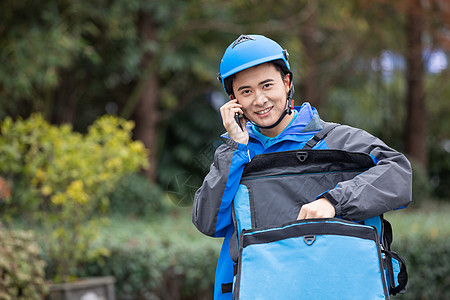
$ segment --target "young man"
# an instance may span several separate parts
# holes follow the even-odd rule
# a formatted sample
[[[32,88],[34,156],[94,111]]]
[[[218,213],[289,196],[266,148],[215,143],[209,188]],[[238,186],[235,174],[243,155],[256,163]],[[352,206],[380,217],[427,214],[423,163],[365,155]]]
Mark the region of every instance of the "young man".
[[[214,237],[225,237],[216,270],[215,299],[231,299],[231,284],[233,280],[233,261],[238,257],[238,247],[237,234],[232,221],[232,203],[238,188],[244,167],[258,154],[300,149],[327,124],[319,119],[318,111],[305,102],[301,107],[293,108],[293,94],[292,75],[288,61],[288,54],[274,41],[259,35],[242,35],[227,48],[221,61],[219,78],[231,100],[220,108],[224,127],[227,132],[224,137],[228,140],[216,150],[214,161],[208,174],[195,196],[193,211],[193,223],[202,233]],[[310,201],[293,214],[297,219],[341,217],[353,221],[359,221],[383,214],[388,211],[408,205],[411,200],[411,169],[408,160],[400,153],[385,145],[382,141],[362,130],[342,125],[337,127],[313,147],[313,149],[334,149],[367,153],[372,157],[376,165],[351,180],[341,183],[332,189]]]

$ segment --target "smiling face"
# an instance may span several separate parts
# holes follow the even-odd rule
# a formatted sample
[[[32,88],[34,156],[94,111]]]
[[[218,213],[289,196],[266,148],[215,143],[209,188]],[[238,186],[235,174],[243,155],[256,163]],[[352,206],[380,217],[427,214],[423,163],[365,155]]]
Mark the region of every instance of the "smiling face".
[[[276,67],[271,63],[265,63],[244,70],[236,74],[233,80],[233,91],[236,98],[241,105],[245,115],[248,119],[260,126],[269,126],[275,123],[279,118],[285,109],[286,105],[286,99],[289,88],[289,75],[282,77]],[[261,128],[261,133],[270,137],[274,137],[283,131],[295,115],[291,114],[285,116],[281,122],[276,127],[269,129],[265,129]]]

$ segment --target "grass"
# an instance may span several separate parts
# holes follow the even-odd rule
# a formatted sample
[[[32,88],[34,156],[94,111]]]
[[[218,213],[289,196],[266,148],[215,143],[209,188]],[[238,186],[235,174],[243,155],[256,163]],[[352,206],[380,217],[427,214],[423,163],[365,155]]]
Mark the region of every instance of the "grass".
[[[100,237],[104,242],[121,243],[133,243],[137,245],[160,244],[170,244],[174,242],[178,244],[182,243],[198,245],[202,243],[210,247],[216,247],[219,252],[222,239],[208,237],[200,233],[194,226],[191,221],[191,208],[177,208],[168,215],[163,215],[155,217],[151,219],[142,219],[117,215],[110,217],[109,226],[102,227]]]
[[[413,207],[386,213],[385,218],[392,224],[394,233],[394,241],[396,237],[403,238],[409,238],[428,237],[432,238],[445,237],[450,237],[450,202],[435,202],[430,201],[417,208]]]
[[[111,216],[109,225],[102,228],[100,236],[103,241],[116,243],[149,244],[169,244],[176,241],[178,243],[182,242],[187,247],[194,244],[198,245],[204,243],[205,246],[217,248],[217,252],[219,252],[222,239],[210,238],[200,233],[194,226],[191,221],[191,208],[177,208],[168,215],[163,215],[155,217],[151,219],[143,219],[121,216]],[[412,207],[386,213],[385,218],[392,224],[394,235],[394,242],[399,239],[409,238],[430,237],[428,238],[450,237],[450,202],[430,202],[423,205],[419,208]]]

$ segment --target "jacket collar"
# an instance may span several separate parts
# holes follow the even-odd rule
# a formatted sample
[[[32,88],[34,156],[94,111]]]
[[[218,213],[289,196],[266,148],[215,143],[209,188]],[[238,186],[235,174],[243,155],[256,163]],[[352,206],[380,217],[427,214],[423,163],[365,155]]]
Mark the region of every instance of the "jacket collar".
[[[292,140],[296,141],[303,140],[305,135],[309,135],[318,131],[322,129],[322,126],[319,115],[316,109],[307,102],[305,102],[300,106],[293,107],[298,112],[295,118],[289,125],[285,130],[276,137],[270,139],[272,144],[280,140]],[[259,141],[264,144],[258,136],[259,134],[254,132],[258,129],[249,122],[247,122],[246,126],[249,133],[249,138]],[[222,135],[223,138],[230,138],[227,132]]]
[[[321,130],[322,128],[319,115],[316,109],[306,102],[299,107],[293,108],[298,112],[295,118],[283,132],[273,139],[280,139],[284,140],[286,137],[291,136],[303,135],[306,133],[315,132]],[[256,126],[253,126],[249,121],[246,126],[249,133],[250,138],[253,138],[259,140],[260,133],[255,133],[257,130]]]

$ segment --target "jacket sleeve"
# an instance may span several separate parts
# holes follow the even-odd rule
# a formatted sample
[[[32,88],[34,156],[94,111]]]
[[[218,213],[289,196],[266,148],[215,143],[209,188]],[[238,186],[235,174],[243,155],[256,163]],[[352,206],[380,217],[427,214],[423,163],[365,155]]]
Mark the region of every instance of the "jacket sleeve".
[[[375,166],[353,178],[353,179],[339,183],[336,187],[323,195],[326,198],[335,206],[336,211],[336,215],[352,221],[359,221],[379,215],[394,209],[405,207],[411,202],[412,194],[412,173],[410,164],[404,155],[389,147],[379,139],[362,130],[342,125],[332,131],[332,133],[325,140],[330,149],[339,149],[354,152],[363,152],[369,154],[376,164]]]
[[[215,153],[214,160],[209,172],[206,176],[201,187],[196,192],[193,205],[192,220],[198,230],[207,235],[214,237],[224,237],[228,226],[232,223],[232,201],[237,191],[244,167],[250,160],[248,149],[246,145],[238,143],[229,138],[226,143],[218,147]]]

